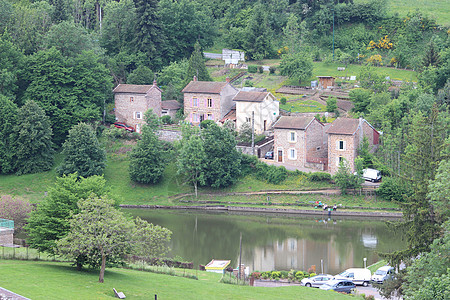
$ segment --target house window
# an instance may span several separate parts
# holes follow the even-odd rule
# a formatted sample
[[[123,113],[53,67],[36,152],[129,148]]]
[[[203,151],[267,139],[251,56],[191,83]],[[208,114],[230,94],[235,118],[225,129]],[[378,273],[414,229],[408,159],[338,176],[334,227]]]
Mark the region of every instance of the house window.
[[[337,144],[336,146],[337,150],[345,150],[345,141],[341,140],[340,140],[336,142],[338,143]]]
[[[316,147],[316,151],[320,151],[321,150],[321,146],[317,146],[319,147]]]
[[[136,132],[140,133],[141,132],[140,128],[140,124],[136,124],[136,129],[135,127]]]
[[[198,99],[199,98],[194,98],[192,99],[193,107],[198,107],[199,102]]]
[[[289,142],[296,142],[296,133],[294,131],[290,131],[289,133],[288,131],[288,138]]]
[[[207,107],[212,107],[212,99],[207,99]]]
[[[339,166],[340,166],[341,161],[342,162],[346,162],[345,161],[344,157],[340,156],[336,158],[336,165]]]
[[[213,114],[207,114],[207,120],[213,120]]]
[[[289,152],[289,159],[293,160],[297,159],[296,150],[297,149],[291,148],[290,147],[288,154]]]
[[[192,121],[198,123],[199,121],[199,114],[193,113],[192,116]]]
[[[130,97],[130,102],[134,102],[134,97]]]
[[[251,118],[247,117],[246,118],[246,122],[250,123],[251,122]]]
[[[138,119],[142,119],[142,113],[140,112],[135,112],[135,118]]]

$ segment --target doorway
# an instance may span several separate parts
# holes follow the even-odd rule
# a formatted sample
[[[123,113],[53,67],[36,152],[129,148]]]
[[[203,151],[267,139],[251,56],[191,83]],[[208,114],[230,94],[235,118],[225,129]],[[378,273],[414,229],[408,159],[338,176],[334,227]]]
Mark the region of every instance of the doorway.
[[[278,162],[283,162],[283,150],[278,150]]]

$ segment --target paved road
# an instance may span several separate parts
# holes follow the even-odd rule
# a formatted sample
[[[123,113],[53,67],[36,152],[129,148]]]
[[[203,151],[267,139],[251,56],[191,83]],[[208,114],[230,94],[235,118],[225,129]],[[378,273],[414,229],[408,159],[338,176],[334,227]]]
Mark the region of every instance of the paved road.
[[[27,298],[10,291],[6,289],[0,287],[0,299],[11,300],[31,300]]]

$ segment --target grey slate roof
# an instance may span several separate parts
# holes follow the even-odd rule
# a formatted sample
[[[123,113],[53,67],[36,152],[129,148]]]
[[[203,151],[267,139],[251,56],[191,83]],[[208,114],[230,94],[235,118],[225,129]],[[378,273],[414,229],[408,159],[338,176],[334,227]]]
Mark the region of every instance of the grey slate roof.
[[[221,90],[229,83],[225,82],[220,82],[200,81],[192,81],[181,91],[184,93],[199,93],[216,94],[220,94]]]
[[[154,86],[152,85],[141,85],[123,84],[119,84],[113,91],[113,93],[130,93],[145,94]]]
[[[269,92],[248,91],[240,91],[233,99],[233,101],[237,101],[256,102],[262,102],[266,97],[269,93]]]
[[[314,117],[302,117],[286,116],[282,116],[276,123],[274,126],[275,129],[292,129],[305,130],[310,123],[316,118]]]
[[[175,110],[180,109],[181,105],[177,100],[164,100],[166,101],[161,101],[161,107],[162,109]]]

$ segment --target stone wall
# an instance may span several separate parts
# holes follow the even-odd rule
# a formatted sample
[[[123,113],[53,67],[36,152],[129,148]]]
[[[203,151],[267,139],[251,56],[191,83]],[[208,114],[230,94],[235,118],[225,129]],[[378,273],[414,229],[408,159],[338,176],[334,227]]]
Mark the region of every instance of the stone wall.
[[[280,162],[299,167],[304,167],[306,161],[305,140],[305,130],[281,129],[274,129],[274,159],[276,162]],[[290,137],[289,136],[291,132],[295,132],[296,139],[295,142],[289,141]],[[296,158],[290,158],[289,154],[292,148],[296,150]],[[279,157],[279,151],[282,151],[282,157],[281,162]]]
[[[14,230],[12,229],[1,229],[0,232],[0,245],[12,245],[13,243],[13,236]]]
[[[346,135],[328,134],[328,170],[332,175],[336,173],[339,167],[338,157],[343,157],[347,162],[350,168],[351,172],[354,172],[354,160],[356,157],[356,152],[359,145],[358,140],[359,130],[353,135]],[[337,141],[344,141],[344,150],[338,149]]]
[[[208,120],[208,114],[212,115],[212,119],[216,122],[221,119],[221,98],[219,94],[188,93],[184,93],[184,112],[186,116],[186,120],[194,125],[199,125],[202,116],[203,120]],[[193,106],[193,98],[197,98],[198,104],[197,106]],[[212,106],[208,108],[208,99],[212,99]],[[195,121],[194,114],[198,114],[198,120]]]
[[[181,131],[171,130],[160,130],[156,132],[156,133],[159,139],[162,140],[169,142],[173,142],[176,141],[181,140],[182,136],[182,135]]]

